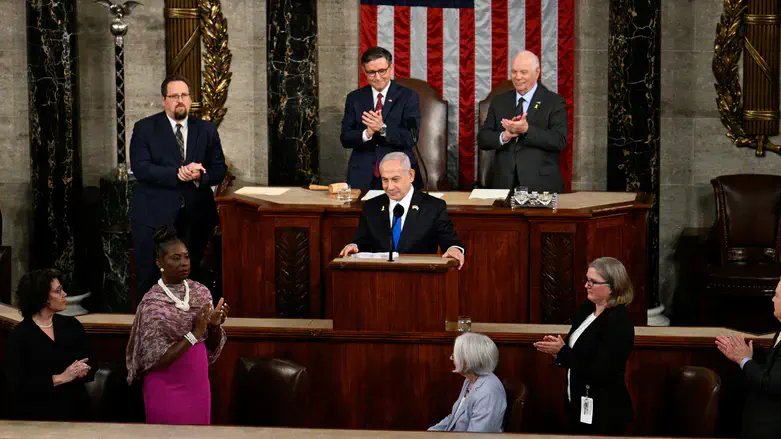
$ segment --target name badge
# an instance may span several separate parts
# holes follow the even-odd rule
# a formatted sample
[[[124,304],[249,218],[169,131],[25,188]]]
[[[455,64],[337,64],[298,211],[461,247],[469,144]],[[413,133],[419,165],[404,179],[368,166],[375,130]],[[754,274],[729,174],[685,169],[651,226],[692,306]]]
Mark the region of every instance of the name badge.
[[[593,414],[593,399],[586,396],[581,397],[580,416],[580,422],[587,424],[592,424]]]

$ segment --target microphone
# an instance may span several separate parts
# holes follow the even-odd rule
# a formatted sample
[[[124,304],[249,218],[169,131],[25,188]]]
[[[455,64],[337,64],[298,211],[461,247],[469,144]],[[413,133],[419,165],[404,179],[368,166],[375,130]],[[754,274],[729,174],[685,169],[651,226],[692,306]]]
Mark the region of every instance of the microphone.
[[[392,231],[396,224],[400,220],[404,213],[404,208],[401,204],[397,204],[394,208],[393,212],[394,218],[391,228],[391,232],[389,236],[389,248],[390,248],[388,261],[393,263],[393,252],[394,250],[393,235]]]
[[[418,134],[419,136],[417,120],[413,117],[406,118],[406,125],[409,130],[412,137],[413,143],[413,147],[415,150],[422,166],[424,172],[423,179],[425,186],[426,193],[428,190],[428,175],[427,170],[424,159],[418,147]]]

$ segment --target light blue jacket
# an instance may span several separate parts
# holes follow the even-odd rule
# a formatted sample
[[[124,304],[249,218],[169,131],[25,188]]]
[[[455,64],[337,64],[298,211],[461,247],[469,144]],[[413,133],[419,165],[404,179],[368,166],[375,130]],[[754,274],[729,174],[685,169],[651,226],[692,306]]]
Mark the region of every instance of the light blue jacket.
[[[506,408],[506,392],[500,380],[491,372],[490,375],[479,376],[466,398],[459,407],[459,403],[463,398],[469,383],[469,379],[465,380],[458,398],[453,406],[451,413],[437,424],[428,429],[432,431],[484,432],[502,432],[503,421]]]

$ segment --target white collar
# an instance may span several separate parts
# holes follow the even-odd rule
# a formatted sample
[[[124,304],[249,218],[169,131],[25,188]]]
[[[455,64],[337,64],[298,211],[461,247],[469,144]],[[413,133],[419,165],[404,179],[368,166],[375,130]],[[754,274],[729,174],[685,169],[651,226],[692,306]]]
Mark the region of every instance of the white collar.
[[[516,105],[520,97],[522,97],[525,101],[525,102],[530,103],[538,87],[538,83],[535,83],[534,85],[526,94],[522,95],[516,90]]]
[[[404,208],[405,215],[409,210],[411,199],[413,195],[414,191],[414,186],[411,186],[409,191],[401,200],[397,201],[390,199],[390,208],[391,213],[396,204],[401,204]]]
[[[166,116],[169,121],[174,132],[176,131],[176,127],[177,123],[182,125],[182,131],[186,131],[188,127],[188,122],[189,116],[185,117],[186,118],[181,121],[176,121],[176,120],[172,118],[166,113]]]
[[[371,88],[374,102],[377,98],[377,94],[382,93],[383,97],[383,98],[387,98],[387,93],[389,89],[391,82],[390,80],[383,90],[377,90],[372,87]],[[386,101],[382,102],[385,103]]]

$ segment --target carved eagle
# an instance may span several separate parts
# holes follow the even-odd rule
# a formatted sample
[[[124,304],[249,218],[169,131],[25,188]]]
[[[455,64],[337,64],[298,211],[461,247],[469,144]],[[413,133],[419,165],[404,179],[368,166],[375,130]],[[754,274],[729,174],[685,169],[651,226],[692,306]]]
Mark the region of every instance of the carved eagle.
[[[135,7],[142,4],[142,3],[135,1],[127,1],[120,5],[119,3],[116,4],[111,2],[110,0],[95,0],[95,2],[104,6],[108,7],[111,13],[115,15],[119,15],[126,16],[130,14]]]

